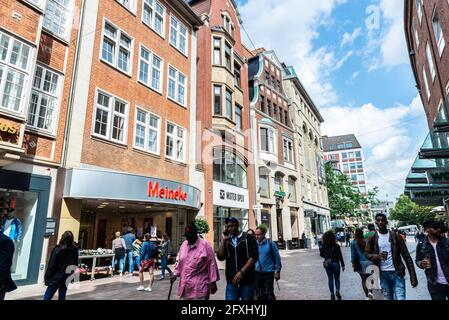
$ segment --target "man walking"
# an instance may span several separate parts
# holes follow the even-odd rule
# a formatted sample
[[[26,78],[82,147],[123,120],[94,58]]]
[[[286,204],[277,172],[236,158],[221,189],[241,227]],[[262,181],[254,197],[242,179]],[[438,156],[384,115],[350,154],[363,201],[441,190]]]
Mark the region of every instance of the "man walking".
[[[405,243],[396,232],[387,230],[388,221],[385,214],[380,213],[376,215],[375,220],[379,230],[373,235],[369,237],[365,249],[366,257],[380,268],[380,280],[384,295],[385,300],[406,300],[405,273],[405,267],[401,258],[405,260],[410,276],[412,288],[415,288],[418,284],[418,282],[412,259]]]
[[[141,261],[140,265],[139,274],[140,286],[136,289],[139,291],[145,291],[150,292],[152,291],[152,287],[154,280],[154,270],[155,260],[158,255],[158,249],[156,245],[150,241],[151,236],[148,233],[144,235],[144,243],[142,244],[141,251],[140,259]],[[148,287],[144,287],[144,270],[148,270],[150,278]]]
[[[133,243],[136,239],[135,235],[133,233],[133,229],[132,227],[128,227],[126,234],[122,236],[125,242],[126,246],[126,250],[124,264],[124,268],[126,265],[126,260],[128,260],[129,266],[129,275],[132,276],[133,274],[134,269],[133,254]]]
[[[416,251],[416,259],[415,261],[418,267],[425,270],[428,283],[427,283],[429,292],[431,296],[432,300],[449,300],[449,240],[443,236],[446,228],[443,222],[437,221],[433,219],[429,219],[423,223],[423,227],[428,235],[418,243]]]
[[[258,300],[276,300],[274,293],[274,280],[279,281],[280,277],[280,272],[282,267],[280,254],[276,244],[265,237],[267,230],[266,226],[262,225],[256,228],[255,234],[259,249],[259,258],[256,264],[256,296]]]
[[[11,277],[11,269],[13,258],[14,250],[15,250],[13,241],[2,233],[0,233],[0,301],[5,299],[6,293],[18,289]]]
[[[233,217],[225,218],[226,229],[223,233],[217,256],[218,260],[222,261],[226,260],[226,278],[227,282],[226,293],[226,300],[252,300],[254,293],[255,271],[255,262],[259,259],[258,246],[254,237],[248,236],[246,232],[239,231],[239,221]]]
[[[215,259],[215,254],[211,245],[205,240],[199,237],[195,224],[192,224],[185,228],[185,234],[186,239],[182,244],[178,254],[177,262],[172,276],[171,281],[175,281],[177,277],[180,277],[180,283],[178,289],[178,295],[180,299],[187,300],[209,300],[210,294],[215,294],[217,290],[216,282],[219,281],[219,275],[218,266]]]

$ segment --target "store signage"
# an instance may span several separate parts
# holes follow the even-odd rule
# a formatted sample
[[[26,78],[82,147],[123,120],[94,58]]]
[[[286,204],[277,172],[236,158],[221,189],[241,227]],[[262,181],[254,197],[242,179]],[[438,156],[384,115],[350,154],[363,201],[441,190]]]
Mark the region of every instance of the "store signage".
[[[435,170],[429,169],[427,172],[428,180],[430,184],[449,184],[449,171],[447,170]]]
[[[188,197],[187,193],[183,191],[181,187],[179,187],[176,189],[171,189],[166,186],[166,187],[159,188],[159,182],[148,181],[148,197],[153,198],[157,197],[163,199],[169,199],[174,200],[187,201],[187,197]]]
[[[17,133],[17,129],[9,124],[1,122],[0,123],[0,132],[4,132],[10,134],[15,134]]]
[[[305,214],[305,217],[311,218],[315,218],[316,216],[316,212],[313,210],[304,210]]]
[[[449,189],[441,189],[437,190],[411,190],[411,198],[414,199],[421,199],[440,198],[449,197]]]
[[[56,220],[53,218],[47,218],[46,221],[46,229],[44,234],[44,238],[45,237],[55,236],[56,232]]]
[[[214,205],[233,208],[238,208],[249,209],[249,194],[247,189],[245,189],[225,184],[217,182],[213,182],[213,195]]]
[[[253,205],[253,210],[259,210],[263,208],[263,206],[261,205]]]

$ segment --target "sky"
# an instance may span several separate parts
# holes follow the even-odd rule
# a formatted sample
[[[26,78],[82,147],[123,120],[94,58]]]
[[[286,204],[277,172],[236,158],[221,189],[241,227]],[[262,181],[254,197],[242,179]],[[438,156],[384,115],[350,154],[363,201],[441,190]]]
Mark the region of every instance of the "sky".
[[[379,199],[392,201],[404,192],[405,179],[428,131],[426,119],[422,103],[417,91],[407,51],[403,23],[404,0],[237,0],[243,24],[242,39],[249,49],[263,47],[268,50],[274,50],[280,60],[293,67],[325,120],[321,129],[323,135],[355,134],[364,149],[368,188],[379,187]]]

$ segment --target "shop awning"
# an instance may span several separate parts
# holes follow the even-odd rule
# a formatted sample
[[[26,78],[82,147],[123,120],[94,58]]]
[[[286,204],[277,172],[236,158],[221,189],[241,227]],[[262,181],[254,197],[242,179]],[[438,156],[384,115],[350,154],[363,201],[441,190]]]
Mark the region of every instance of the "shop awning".
[[[426,138],[423,144],[419,153],[419,157],[422,159],[442,159],[449,158],[449,132],[430,132]]]

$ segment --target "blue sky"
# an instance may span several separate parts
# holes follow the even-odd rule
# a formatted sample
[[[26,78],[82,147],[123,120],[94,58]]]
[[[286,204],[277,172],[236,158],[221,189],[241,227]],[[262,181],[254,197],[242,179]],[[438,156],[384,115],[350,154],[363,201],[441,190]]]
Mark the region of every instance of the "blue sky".
[[[405,177],[427,132],[427,126],[423,109],[416,88],[407,53],[403,28],[403,0],[239,0],[238,3],[244,26],[255,46],[275,50],[280,60],[294,66],[299,76],[323,115],[325,122],[322,127],[322,134],[333,135],[355,133],[364,148],[369,187],[380,186],[380,198],[392,200],[403,192]],[[254,48],[243,31],[243,40],[250,49]]]

